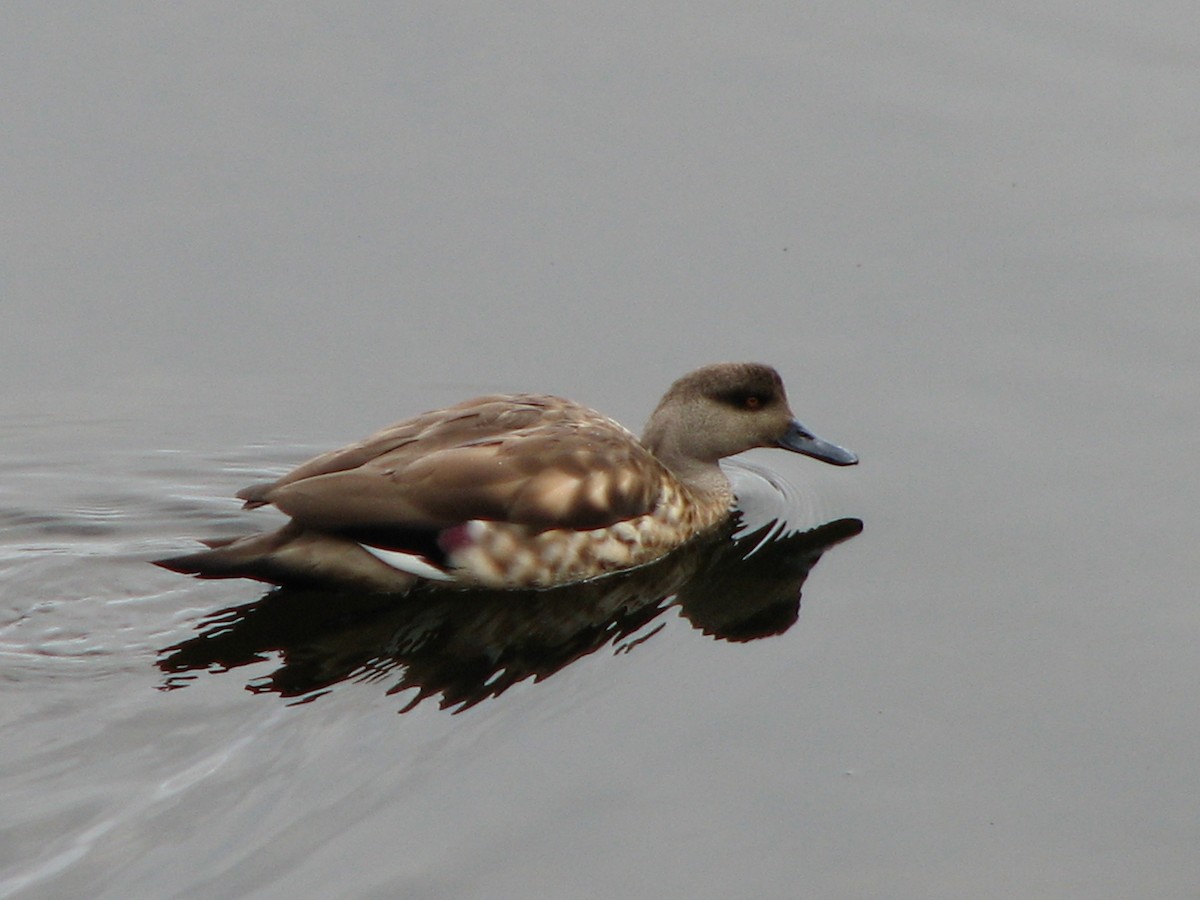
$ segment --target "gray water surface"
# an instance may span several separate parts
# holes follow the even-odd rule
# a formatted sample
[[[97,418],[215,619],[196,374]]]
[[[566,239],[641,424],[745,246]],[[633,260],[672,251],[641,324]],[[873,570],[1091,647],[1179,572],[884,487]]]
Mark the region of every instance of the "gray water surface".
[[[1200,334],[1200,37],[1191,3],[1071,4],[689,6],[352,7],[8,6],[0,14],[4,104],[0,276],[0,897],[889,897],[1195,897],[1200,891],[1197,537],[1197,338]],[[692,367],[720,359],[761,359],[780,368],[801,421],[863,458],[845,471],[774,451],[750,454],[754,509],[808,526],[853,516],[865,527],[811,568],[795,623],[773,636],[736,641],[666,605],[635,630],[458,712],[392,689],[405,670],[386,647],[351,676],[289,694],[270,687],[287,653],[263,648],[261,661],[189,668],[171,691],[163,652],[206,633],[219,613],[260,603],[262,585],[188,580],[147,561],[278,522],[269,511],[241,512],[234,491],[399,418],[490,390],[534,390],[570,395],[638,429],[669,382]]]

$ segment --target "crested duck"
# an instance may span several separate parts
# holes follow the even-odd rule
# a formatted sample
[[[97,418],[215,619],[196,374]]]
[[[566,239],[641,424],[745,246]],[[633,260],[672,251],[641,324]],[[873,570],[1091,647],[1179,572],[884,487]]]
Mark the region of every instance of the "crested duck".
[[[251,485],[237,494],[248,510],[270,504],[291,518],[277,531],[208,543],[208,550],[156,562],[167,569],[208,578],[247,577],[278,584],[342,584],[375,591],[403,592],[421,580],[496,588],[542,588],[579,581],[647,564],[728,519],[736,499],[718,460],[756,447],[779,447],[842,467],[859,462],[852,452],[820,439],[794,419],[779,374],[770,366],[752,363],[722,363],[702,367],[674,381],[651,414],[641,439],[613,420],[573,401],[553,396],[529,394],[483,396],[399,422],[355,444],[320,455],[273,482]]]

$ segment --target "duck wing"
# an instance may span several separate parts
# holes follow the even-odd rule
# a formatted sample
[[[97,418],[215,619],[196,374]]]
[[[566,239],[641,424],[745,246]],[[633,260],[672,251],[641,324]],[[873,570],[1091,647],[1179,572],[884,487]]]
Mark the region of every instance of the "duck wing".
[[[646,513],[653,509],[667,471],[625,428],[595,412],[560,398],[519,395],[482,398],[398,423],[354,445],[316,457],[274,483],[251,486],[238,494],[250,507],[271,503],[300,523],[333,532],[384,529],[436,530],[474,519],[514,522],[537,528],[593,529]]]

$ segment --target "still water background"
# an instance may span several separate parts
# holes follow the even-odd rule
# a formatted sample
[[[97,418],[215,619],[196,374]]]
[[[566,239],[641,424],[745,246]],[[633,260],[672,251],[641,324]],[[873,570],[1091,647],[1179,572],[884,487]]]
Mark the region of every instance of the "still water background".
[[[0,897],[1195,897],[1200,891],[1197,536],[1197,338],[1200,333],[1200,38],[1192,3],[1050,3],[561,6],[9,5],[0,13],[3,114],[0,266]],[[150,567],[145,560],[275,521],[238,510],[232,491],[403,416],[489,390],[541,390],[574,396],[638,428],[672,377],[719,359],[763,359],[781,368],[802,421],[863,457],[850,471],[771,453],[754,456],[799,489],[815,518],[860,517],[864,533],[829,552],[809,577],[798,622],[781,636],[745,643],[715,640],[667,612],[663,629],[627,653],[605,650],[454,716],[428,701],[409,712],[378,683],[347,682],[307,704],[245,689],[274,663],[199,675],[183,690],[159,691],[158,651],[191,636],[207,614],[260,597],[251,582],[200,583]]]

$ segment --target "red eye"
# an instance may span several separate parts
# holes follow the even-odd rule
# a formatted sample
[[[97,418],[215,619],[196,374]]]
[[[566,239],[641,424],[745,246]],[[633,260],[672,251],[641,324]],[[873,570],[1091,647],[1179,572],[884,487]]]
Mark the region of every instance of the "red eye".
[[[750,395],[745,398],[744,403],[745,408],[751,410],[755,410],[761,407],[762,403],[762,398],[756,395]]]

